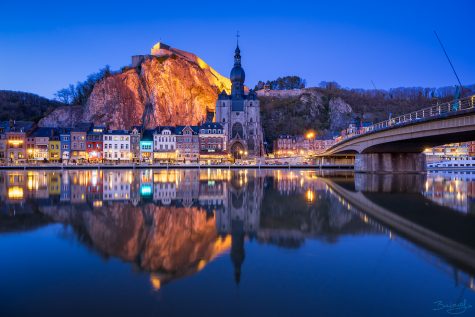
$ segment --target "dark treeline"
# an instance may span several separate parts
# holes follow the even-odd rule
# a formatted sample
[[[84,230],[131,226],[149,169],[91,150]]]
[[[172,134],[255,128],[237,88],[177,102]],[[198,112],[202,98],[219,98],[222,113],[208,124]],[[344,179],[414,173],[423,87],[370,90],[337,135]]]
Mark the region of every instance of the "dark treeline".
[[[282,90],[301,89],[306,87],[306,81],[298,76],[283,76],[285,77],[280,77],[275,80],[269,80],[265,82],[261,81],[260,80],[254,89],[259,90],[263,89],[267,87],[272,90]]]
[[[371,121],[379,121],[387,119],[390,115],[395,116],[414,111],[440,103],[452,100],[457,97],[466,97],[475,94],[475,85],[470,85],[464,86],[462,92],[455,86],[451,86],[436,88],[412,87],[406,87],[392,88],[388,90],[372,89],[355,89],[341,88],[336,82],[321,82],[317,90],[330,98],[335,97],[340,97],[351,106],[356,116]]]
[[[26,120],[37,121],[58,107],[64,105],[63,103],[45,98],[31,93],[11,91],[4,90],[0,90],[0,121],[6,121],[10,119],[21,120]]]
[[[96,73],[89,75],[85,81],[79,82],[75,85],[71,84],[66,88],[59,90],[55,95],[56,99],[61,102],[66,104],[75,105],[85,105],[87,101],[93,90],[95,84],[105,78],[113,74],[108,65],[101,69]]]

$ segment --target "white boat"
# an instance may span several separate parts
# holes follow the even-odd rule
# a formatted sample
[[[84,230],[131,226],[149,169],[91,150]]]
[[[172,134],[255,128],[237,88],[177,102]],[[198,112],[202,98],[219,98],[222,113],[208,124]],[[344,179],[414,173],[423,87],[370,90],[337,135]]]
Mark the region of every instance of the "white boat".
[[[475,170],[475,157],[470,157],[466,156],[468,157],[460,157],[434,162],[427,163],[427,169],[430,170]]]

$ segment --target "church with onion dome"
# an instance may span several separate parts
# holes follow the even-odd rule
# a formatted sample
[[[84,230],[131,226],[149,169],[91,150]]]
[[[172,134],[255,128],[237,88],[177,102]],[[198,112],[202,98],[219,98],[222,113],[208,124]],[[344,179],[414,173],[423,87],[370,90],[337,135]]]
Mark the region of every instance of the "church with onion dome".
[[[231,71],[230,78],[232,85],[231,94],[228,94],[224,91],[219,94],[216,106],[216,122],[222,124],[227,134],[227,145],[228,151],[236,159],[258,157],[263,156],[263,136],[260,115],[260,104],[256,94],[252,89],[246,94],[244,85],[245,79],[245,72],[241,65],[241,55],[239,45],[236,46],[234,58],[234,66]]]

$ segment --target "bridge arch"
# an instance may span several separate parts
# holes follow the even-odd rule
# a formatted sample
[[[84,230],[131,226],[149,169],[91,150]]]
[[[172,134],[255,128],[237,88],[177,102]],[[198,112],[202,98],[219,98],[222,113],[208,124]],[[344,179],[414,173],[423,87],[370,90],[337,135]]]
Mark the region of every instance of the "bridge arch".
[[[475,107],[463,111],[446,114],[421,120],[414,120],[408,123],[394,125],[351,137],[340,142],[327,149],[321,156],[325,157],[348,153],[355,153],[355,171],[362,172],[384,172],[418,173],[426,170],[426,159],[423,153],[425,149],[445,144],[471,141],[475,140]]]
[[[327,155],[351,153],[361,154],[378,153],[421,153],[427,148],[445,144],[471,141],[475,140],[475,111],[471,111],[466,113],[443,117],[394,127],[355,136],[336,144],[328,149],[323,155]]]

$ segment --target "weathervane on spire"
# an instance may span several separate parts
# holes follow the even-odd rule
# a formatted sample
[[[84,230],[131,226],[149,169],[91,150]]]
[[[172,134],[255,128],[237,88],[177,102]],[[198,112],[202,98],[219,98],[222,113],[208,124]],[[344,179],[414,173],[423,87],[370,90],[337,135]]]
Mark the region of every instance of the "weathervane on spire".
[[[239,36],[240,38],[239,29],[236,34],[237,42],[237,47],[239,44]]]

